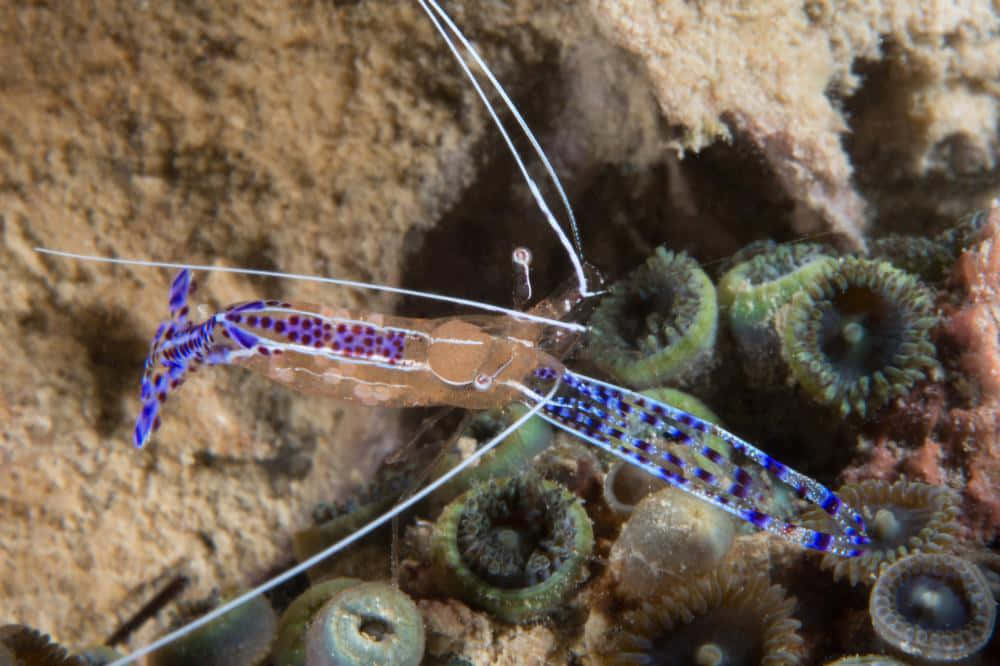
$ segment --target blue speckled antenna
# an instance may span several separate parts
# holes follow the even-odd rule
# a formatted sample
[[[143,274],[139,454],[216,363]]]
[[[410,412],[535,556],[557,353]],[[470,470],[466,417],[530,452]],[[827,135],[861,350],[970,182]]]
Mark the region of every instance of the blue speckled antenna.
[[[544,404],[540,415],[559,427],[640,468],[756,526],[810,549],[851,557],[861,554],[861,548],[869,543],[862,517],[822,484],[786,466],[744,440],[721,428],[676,408],[625,389],[568,371],[560,375],[564,389]],[[768,490],[754,491],[758,478],[706,443],[711,436],[726,442],[733,452],[790,487],[798,498],[818,505],[832,517],[840,528],[840,534],[829,534],[786,522],[768,514],[763,503],[771,494]],[[669,444],[676,444],[705,458],[718,467],[722,474],[711,472],[665,448]],[[555,380],[559,373],[550,368],[542,368],[536,374],[537,379],[546,382]]]

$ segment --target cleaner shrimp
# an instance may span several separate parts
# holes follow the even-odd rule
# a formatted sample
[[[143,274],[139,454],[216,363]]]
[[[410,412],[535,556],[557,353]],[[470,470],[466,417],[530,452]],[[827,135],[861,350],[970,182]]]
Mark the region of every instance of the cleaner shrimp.
[[[821,485],[793,471],[736,436],[681,411],[614,386],[574,373],[537,347],[543,325],[580,334],[582,327],[549,320],[532,321],[523,313],[507,311],[500,315],[460,316],[433,321],[394,317],[274,300],[236,304],[196,324],[188,320],[187,300],[191,289],[189,267],[182,267],[168,297],[172,316],[156,334],[143,385],[143,410],[136,427],[135,442],[143,445],[156,424],[161,394],[180,385],[189,362],[245,365],[293,388],[340,398],[395,406],[446,404],[475,409],[522,401],[530,411],[464,463],[471,464],[531,415],[539,414],[566,430],[754,524],[808,547],[852,556],[865,543],[863,526],[856,514]],[[726,468],[728,479],[718,478],[642,440],[635,432],[635,422],[655,428],[664,439],[693,447],[708,433],[724,438],[748,463],[769,471],[803,498],[821,506],[839,521],[841,534],[828,535],[774,520],[755,508],[750,477],[739,465],[715,456],[711,459]],[[361,335],[372,340],[360,353],[346,354],[334,344],[348,345],[342,336],[322,349],[328,361],[332,350],[337,370],[304,364],[320,359],[303,339],[306,320],[332,335]],[[456,468],[386,515],[351,537],[268,583],[272,587],[342,548],[409,507],[462,470]],[[528,185],[571,260],[581,297],[593,296],[577,248],[579,242],[562,231],[531,178]],[[473,59],[479,58],[439,7],[421,3],[444,35],[451,29]],[[420,364],[403,349],[417,354],[433,377],[422,384],[415,380],[385,380]],[[377,371],[379,387],[395,383],[400,391],[357,388],[368,384],[349,381]],[[198,621],[204,623],[263,590],[259,587]],[[171,635],[114,664],[128,663],[176,637]],[[472,358],[455,359],[460,347],[475,348]],[[292,326],[300,326],[295,340],[286,339]],[[435,351],[441,352],[444,365],[434,365]],[[285,340],[268,336],[267,331],[287,334]],[[285,365],[283,360],[294,356],[297,361]],[[681,472],[664,469],[663,461]],[[434,350],[442,343],[448,351]]]

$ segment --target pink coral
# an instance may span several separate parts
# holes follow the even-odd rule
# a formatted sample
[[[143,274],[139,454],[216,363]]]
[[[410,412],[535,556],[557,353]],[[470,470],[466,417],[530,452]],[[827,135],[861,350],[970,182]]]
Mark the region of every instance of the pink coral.
[[[995,206],[989,211],[986,224],[987,237],[977,250],[965,253],[958,261],[955,272],[956,276],[964,285],[969,297],[969,302],[950,317],[945,325],[946,332],[963,350],[959,361],[967,377],[977,382],[982,393],[983,403],[1000,403],[1000,304],[1000,246],[997,242],[1000,231],[1000,207]]]
[[[956,266],[955,275],[965,288],[968,298],[967,303],[949,316],[944,327],[948,336],[961,350],[959,361],[963,378],[973,385],[966,388],[974,405],[971,409],[951,409],[944,424],[950,435],[952,451],[964,459],[967,484],[964,492],[969,505],[971,526],[986,540],[996,535],[1000,526],[1000,392],[1000,208],[995,202],[988,215],[985,227],[985,240],[975,249],[964,254]]]
[[[942,448],[939,443],[928,438],[915,452],[908,457],[904,466],[905,470],[911,475],[930,484],[941,486],[944,482],[943,471],[941,467]]]

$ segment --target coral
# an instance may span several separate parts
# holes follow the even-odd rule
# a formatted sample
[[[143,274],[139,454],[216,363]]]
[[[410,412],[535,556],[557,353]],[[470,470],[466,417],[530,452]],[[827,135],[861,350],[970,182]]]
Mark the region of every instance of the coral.
[[[148,666],[221,666],[236,663],[252,666],[263,663],[267,657],[276,634],[277,616],[266,598],[257,596],[220,617],[153,653],[148,659]]]
[[[854,655],[842,657],[832,662],[827,663],[826,666],[908,666],[908,665],[891,657],[883,655]]]
[[[968,481],[963,490],[968,508],[964,517],[979,539],[992,540],[1000,529],[1000,414],[1000,287],[1000,206],[995,205],[969,225],[983,241],[960,257],[954,272],[966,295],[962,305],[947,314],[943,328],[949,341],[958,352],[957,387],[972,406],[952,409],[943,420],[945,456],[964,461],[964,474]]]
[[[981,210],[962,216],[956,224],[932,238],[921,236],[890,234],[869,242],[869,255],[873,258],[885,259],[904,271],[911,273],[930,283],[938,283],[945,279],[960,256],[982,239],[988,218],[988,211]]]
[[[774,327],[774,316],[793,296],[820,276],[829,272],[836,263],[824,247],[816,244],[779,245],[754,256],[728,270],[719,281],[718,290],[719,306],[743,356],[747,373],[759,381],[774,384],[781,369],[773,360],[777,354],[779,342]]]
[[[78,655],[87,666],[104,666],[123,657],[121,653],[114,649],[104,646],[93,646],[80,651]]]
[[[771,585],[764,575],[738,573],[725,566],[705,576],[677,584],[666,594],[656,599],[644,601],[639,609],[624,613],[617,628],[592,643],[603,664],[765,664],[769,666],[801,663],[802,640],[797,633],[800,623],[791,617],[796,600],[785,597],[782,586]]]
[[[841,487],[837,494],[843,501],[860,512],[866,521],[871,543],[862,555],[847,559],[825,554],[820,565],[825,569],[832,569],[836,580],[847,578],[852,585],[874,582],[880,571],[890,564],[911,553],[936,553],[954,548],[960,528],[957,518],[959,512],[954,494],[946,488],[901,480],[891,484],[871,480]],[[804,513],[802,524],[821,530],[830,527],[829,518],[820,510],[813,508]]]
[[[229,588],[287,558],[285,533],[318,500],[339,500],[409,433],[397,433],[396,416],[294,396],[231,375],[196,382],[177,407],[190,418],[169,423],[160,448],[137,456],[125,442],[138,365],[159,317],[165,276],[157,271],[109,269],[42,258],[30,249],[36,245],[343,276],[393,284],[412,266],[416,276],[428,228],[464,250],[424,256],[451,289],[477,298],[482,280],[502,283],[494,303],[510,295],[507,240],[542,226],[524,205],[503,206],[500,193],[483,206],[483,192],[510,191],[520,199],[486,116],[434,31],[412,3],[286,3],[144,3],[151,11],[122,11],[120,2],[97,0],[82,13],[63,3],[21,3],[5,16],[0,45],[4,60],[2,171],[4,317],[0,317],[0,352],[5,360],[0,396],[0,488],[0,569],[7,618],[47,629],[75,646],[101,640],[144,601],[128,593],[163,573],[182,552],[194,572],[188,594],[204,597],[212,587]],[[835,3],[648,3],[636,25],[666,57],[645,59],[648,69],[604,39],[590,23],[632,10],[626,1],[591,5],[514,0],[509,3],[456,4],[457,19],[526,111],[530,122],[565,146],[552,157],[582,213],[584,247],[618,250],[638,237],[660,239],[676,230],[662,172],[647,166],[666,159],[698,188],[718,175],[691,179],[690,160],[664,156],[664,145],[680,124],[709,141],[700,110],[724,134],[726,108],[748,109],[769,152],[717,144],[721,162],[773,160],[772,149],[803,165],[803,174],[835,194],[844,174],[823,167],[825,149],[843,150],[815,131],[837,134],[839,97],[821,53],[829,49],[845,78],[852,76],[851,59],[892,59],[902,71],[917,66],[930,76],[908,78],[914,102],[922,86],[949,85],[918,110],[887,106],[870,141],[890,130],[896,139],[883,155],[926,144],[923,118],[937,135],[996,136],[966,127],[989,116],[947,103],[952,93],[984,99],[991,88],[995,12],[988,0],[921,8],[917,3]],[[233,302],[256,293],[385,311],[393,302],[273,280],[258,282],[215,274],[204,285],[205,302]],[[746,198],[718,196],[696,214],[724,211],[733,224],[710,236],[698,225],[683,246],[708,259],[719,236],[734,243],[762,220]],[[645,199],[630,197],[638,187],[601,188],[615,209],[579,196],[581,173],[624,173],[631,182],[650,183]],[[537,248],[537,285],[564,276],[561,258]],[[775,203],[797,221],[811,193],[805,190]],[[118,311],[121,337],[108,339],[102,313]],[[668,115],[635,112],[656,105],[647,81],[653,80]],[[492,211],[478,227],[455,211]],[[638,208],[658,225],[636,228]],[[149,622],[148,633],[164,630],[163,614]],[[497,255],[467,257],[475,248],[495,249]],[[623,29],[614,37],[639,51]],[[503,210],[519,225],[496,223]],[[628,143],[617,139],[644,122]],[[614,243],[596,243],[597,227]],[[958,120],[950,129],[934,113]],[[890,77],[877,83],[898,90]]]
[[[712,359],[717,330],[718,313],[714,285],[695,260],[682,253],[678,254],[659,247],[647,261],[623,280],[616,282],[602,299],[590,319],[590,341],[584,355],[614,378],[632,387],[643,388],[658,383],[690,385],[708,369]]]
[[[395,666],[418,666],[424,654],[425,635],[422,617],[414,602],[405,594],[388,583],[372,582],[348,586],[336,593],[317,610],[306,632],[305,666],[352,666],[356,664],[383,664]]]
[[[942,281],[948,274],[957,257],[948,245],[938,240],[920,236],[912,236],[897,234],[890,234],[870,242],[868,248],[870,257],[874,259],[883,259],[900,269],[917,276],[926,282],[935,283]]]
[[[780,331],[783,355],[795,379],[815,401],[835,407],[844,416],[853,411],[862,416],[870,414],[894,398],[906,394],[916,382],[936,374],[939,368],[929,333],[937,321],[930,292],[913,277],[885,263],[855,258],[844,258],[835,267],[794,297],[782,313]]]
[[[961,490],[965,500],[962,520],[972,529],[974,537],[986,541],[993,540],[1000,530],[1000,412],[996,401],[971,409],[952,409],[945,416],[943,431],[949,457],[959,454],[964,467],[960,471],[966,480]]]
[[[1000,244],[997,233],[1000,228],[1000,207],[994,207],[985,215],[980,232],[987,237],[975,251],[966,253],[958,261],[955,272],[966,292],[966,303],[947,318],[943,328],[960,351],[959,360],[963,374],[977,384],[977,395],[972,397],[978,402],[1000,402],[1000,326],[997,322],[997,312],[1000,308]]]
[[[86,662],[81,658],[69,655],[66,650],[51,641],[48,636],[26,626],[11,624],[0,626],[0,665],[9,666],[86,666]]]
[[[438,666],[450,659],[458,659],[478,666],[484,664],[512,666],[523,664],[540,665],[564,662],[554,657],[559,645],[556,626],[539,624],[510,627],[494,622],[484,613],[474,611],[455,599],[441,600],[423,600],[418,604],[424,615],[428,639],[426,664]]]
[[[996,616],[996,603],[985,578],[976,566],[958,557],[944,554],[919,554],[906,557],[883,570],[870,593],[869,610],[876,633],[891,646],[909,655],[932,661],[956,661],[974,654],[984,647],[992,635]]]
[[[835,263],[825,246],[809,243],[778,245],[767,251],[756,254],[728,270],[719,281],[718,296],[720,308],[728,317],[730,327],[739,335],[746,330],[755,330],[768,323],[777,310],[827,267]]]
[[[407,485],[398,479],[383,479],[381,483],[377,482],[359,495],[354,496],[342,506],[322,505],[314,509],[314,517],[328,513],[333,514],[319,524],[296,531],[292,536],[292,549],[297,561],[303,561],[346,537],[392,507]],[[308,574],[314,582],[337,576],[373,574],[375,562],[379,559],[370,557],[370,550],[380,551],[383,547],[382,533],[375,533],[365,538],[354,548],[349,551],[327,559],[310,568]]]
[[[988,233],[989,226],[996,222],[995,202],[993,208],[974,211],[961,217],[955,225],[939,234],[935,240],[948,249],[953,259],[957,259],[962,254],[993,233]]]
[[[276,666],[305,666],[305,634],[313,618],[321,607],[335,595],[346,588],[361,584],[361,580],[354,578],[335,578],[314,585],[296,598],[281,615],[277,628],[277,634],[271,656]]]
[[[613,464],[604,477],[603,490],[603,495],[605,502],[612,511],[619,516],[626,517],[631,514],[640,501],[650,494],[665,486],[665,482],[637,467],[626,462],[619,461]]]
[[[448,505],[437,520],[432,538],[433,559],[446,587],[457,596],[507,622],[521,622],[554,611],[580,583],[584,575],[584,567],[593,547],[593,534],[590,520],[578,499],[558,484],[523,475],[491,481],[473,488]]]
[[[705,573],[719,566],[731,548],[736,530],[733,518],[725,512],[675,488],[664,488],[640,502],[624,525],[610,552],[608,566],[609,571],[616,582],[616,592],[626,599],[643,599],[652,594],[661,593],[681,580]]]

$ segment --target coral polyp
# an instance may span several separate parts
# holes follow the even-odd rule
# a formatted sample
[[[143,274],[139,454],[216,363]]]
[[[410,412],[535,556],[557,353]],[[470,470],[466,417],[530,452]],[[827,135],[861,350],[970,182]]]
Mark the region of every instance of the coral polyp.
[[[754,330],[768,322],[779,308],[796,294],[810,280],[834,262],[825,247],[815,244],[806,243],[777,246],[734,266],[720,279],[718,289],[719,307],[726,315],[732,329],[738,335]]]
[[[848,484],[838,490],[839,497],[860,512],[866,522],[871,543],[859,557],[847,559],[825,555],[820,565],[825,569],[832,569],[835,579],[847,578],[852,585],[874,582],[884,567],[911,553],[934,553],[946,551],[954,547],[960,528],[957,518],[959,512],[954,494],[946,488],[902,480],[891,484],[881,481],[870,480],[857,484]],[[822,511],[810,510],[803,516],[803,524],[817,528],[828,523],[828,517]]]
[[[285,609],[278,622],[277,635],[271,657],[276,666],[305,666],[305,635],[318,610],[334,596],[341,591],[361,583],[360,579],[343,577],[329,580],[316,584],[300,595]]]
[[[433,559],[446,588],[455,595],[505,621],[522,622],[553,611],[568,598],[583,578],[585,564],[593,548],[593,533],[590,519],[579,500],[559,484],[528,475],[495,480],[474,487],[447,506],[436,522],[432,542]]]
[[[425,635],[422,616],[415,604],[407,595],[391,585],[379,582],[368,582],[348,586],[336,593],[315,612],[305,635],[305,666],[352,666],[358,664],[378,664],[388,666],[419,666],[424,655]]]
[[[961,217],[956,224],[932,238],[921,236],[890,234],[869,242],[869,253],[872,258],[883,258],[905,271],[912,273],[931,283],[938,283],[946,277],[961,254],[982,239],[983,231],[987,221],[987,211],[980,210]]]
[[[725,273],[719,281],[718,292],[720,312],[727,323],[742,357],[745,371],[760,382],[775,383],[780,380],[781,366],[773,361],[778,352],[779,342],[774,326],[774,319],[776,312],[807,284],[837,263],[822,245],[812,244],[775,245],[771,243],[770,247],[737,264]]]
[[[984,230],[988,224],[990,210],[976,210],[959,218],[955,225],[938,235],[935,240],[949,250],[956,259],[961,253],[982,240],[984,236]]]
[[[629,516],[644,497],[666,486],[665,482],[630,464],[623,462],[617,462],[610,468],[605,476],[603,486],[603,495],[605,502],[614,513],[621,517]]]
[[[623,280],[614,284],[595,310],[590,320],[591,338],[585,355],[615,379],[636,388],[644,388],[658,383],[686,386],[695,382],[711,365],[717,332],[718,309],[714,285],[695,260],[683,253],[674,253],[660,246],[647,261]]]
[[[850,257],[841,259],[833,270],[820,276],[794,297],[781,314],[780,331],[783,355],[795,380],[813,400],[837,409],[843,417],[853,412],[864,418],[893,399],[906,394],[917,382],[936,375],[939,369],[929,331],[937,324],[932,293],[914,277],[886,263]]]
[[[898,268],[918,276],[925,281],[936,283],[943,279],[954,263],[957,257],[950,247],[937,240],[920,236],[908,236],[896,234],[890,234],[869,243],[870,258],[885,259]]]
[[[66,650],[50,640],[49,636],[23,625],[8,624],[0,627],[0,665],[5,666],[85,666],[86,662],[82,658],[69,655]]]
[[[681,665],[693,664],[776,665],[801,663],[802,640],[797,631],[800,624],[792,615],[796,601],[786,596],[781,585],[771,585],[764,576],[740,573],[720,568],[705,576],[677,585],[667,594],[654,601],[644,601],[639,609],[625,613],[617,627],[595,645],[602,663],[616,665],[634,664]]]
[[[673,488],[665,488],[641,501],[632,513],[611,549],[608,561],[608,569],[615,581],[618,595],[630,599],[642,599],[663,592],[680,580],[703,574],[718,566],[731,549],[737,528],[731,516],[723,511]]]
[[[992,635],[996,617],[996,604],[985,577],[975,565],[955,556],[943,554],[919,554],[903,558],[882,572],[871,592],[869,610],[876,633],[894,648],[918,658],[935,661],[956,661],[974,654],[983,648]]]
[[[149,666],[220,666],[237,663],[252,666],[262,663],[267,657],[276,634],[277,616],[266,598],[255,597],[193,632],[153,653],[148,660]]]

